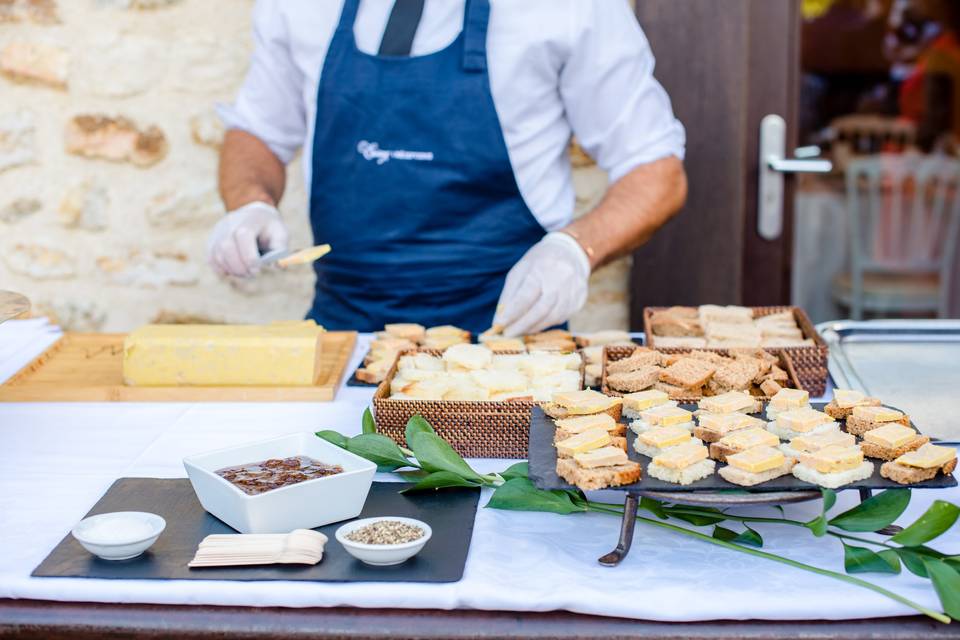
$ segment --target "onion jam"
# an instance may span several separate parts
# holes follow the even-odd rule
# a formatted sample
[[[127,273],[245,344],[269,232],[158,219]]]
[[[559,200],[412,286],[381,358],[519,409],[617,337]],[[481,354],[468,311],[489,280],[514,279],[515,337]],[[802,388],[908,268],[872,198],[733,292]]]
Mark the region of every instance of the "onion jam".
[[[215,473],[230,482],[249,495],[257,495],[278,488],[314,479],[334,475],[344,471],[340,465],[329,465],[307,456],[294,456],[281,459],[277,458],[218,469]]]

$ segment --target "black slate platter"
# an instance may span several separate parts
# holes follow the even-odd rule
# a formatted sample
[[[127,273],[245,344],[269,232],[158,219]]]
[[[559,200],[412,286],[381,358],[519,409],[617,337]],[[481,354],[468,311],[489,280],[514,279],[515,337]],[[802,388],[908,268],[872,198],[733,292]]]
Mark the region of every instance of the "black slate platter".
[[[479,489],[455,489],[429,493],[406,495],[398,493],[406,483],[374,483],[360,517],[395,516],[416,518],[429,524],[434,533],[418,556],[399,565],[384,567],[369,566],[347,554],[333,535],[342,522],[318,528],[329,538],[322,561],[316,565],[275,565],[248,567],[189,569],[186,564],[192,559],[201,540],[209,534],[236,533],[233,529],[203,510],[187,479],[122,478],[114,483],[103,498],[90,511],[87,516],[114,511],[149,511],[165,517],[168,526],[156,543],[140,557],[126,561],[106,561],[89,554],[69,533],[33,572],[32,576],[133,579],[273,580],[348,582],[356,581],[455,582],[461,579],[472,534],[479,495]]]
[[[360,380],[357,376],[357,371],[364,366],[363,362],[366,360],[366,355],[358,366],[347,380],[345,384],[350,387],[367,387],[374,388],[379,386],[379,383],[371,383]]]
[[[651,458],[637,453],[632,446],[637,434],[627,428],[628,456],[641,464],[643,471],[640,482],[610,489],[625,491],[658,491],[681,492],[736,490],[754,492],[808,491],[817,487],[788,475],[748,488],[728,482],[717,473],[689,485],[674,484],[648,476],[645,470]],[[536,487],[542,489],[569,489],[574,488],[556,474],[556,450],[553,444],[555,424],[539,407],[535,407],[532,415],[529,442],[529,477]],[[895,488],[904,486],[882,477],[879,470],[882,461],[867,458],[876,466],[872,477],[846,485],[840,489],[868,488],[873,489]],[[948,488],[957,486],[957,480],[952,476],[939,475],[933,479],[908,486],[916,488]],[[813,408],[822,410],[826,403],[812,403]],[[692,411],[696,409],[695,405],[683,404],[679,406]],[[717,462],[717,471],[724,464]]]

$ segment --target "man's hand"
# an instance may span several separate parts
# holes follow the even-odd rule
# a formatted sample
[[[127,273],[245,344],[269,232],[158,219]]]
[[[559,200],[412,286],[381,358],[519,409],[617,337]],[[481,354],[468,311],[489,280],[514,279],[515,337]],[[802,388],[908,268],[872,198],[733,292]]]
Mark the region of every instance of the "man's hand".
[[[505,336],[517,336],[532,333],[566,321],[574,313],[581,309],[586,302],[590,272],[590,261],[584,250],[573,237],[561,232],[551,232],[529,250],[508,273],[494,319],[494,325],[502,327]]]
[[[267,203],[258,201],[249,203],[229,213],[216,224],[208,240],[208,261],[218,274],[245,277],[256,275],[259,271],[260,250],[269,251],[287,248],[288,232],[277,209]]]

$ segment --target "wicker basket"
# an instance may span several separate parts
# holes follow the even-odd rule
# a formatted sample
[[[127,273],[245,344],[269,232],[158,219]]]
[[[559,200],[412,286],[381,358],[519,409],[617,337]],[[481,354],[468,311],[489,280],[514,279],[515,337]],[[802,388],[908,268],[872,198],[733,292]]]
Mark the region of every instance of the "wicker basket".
[[[756,318],[787,311],[791,311],[797,324],[805,337],[814,340],[813,346],[779,347],[764,349],[772,353],[782,352],[788,354],[802,387],[808,391],[813,398],[825,394],[828,377],[828,346],[815,329],[809,317],[800,307],[790,306],[751,307]],[[652,333],[651,318],[653,313],[666,309],[666,307],[645,307],[643,316],[646,344],[656,349],[656,336]],[[658,350],[668,353],[680,353],[688,350],[681,348],[664,348]],[[723,352],[723,349],[705,348],[701,350]]]
[[[606,347],[603,352],[603,362],[601,384],[601,389],[604,394],[612,396],[623,396],[623,393],[610,389],[607,384],[607,362],[614,362],[626,358],[634,352],[635,348],[627,346],[618,346],[616,347]],[[806,389],[798,375],[790,355],[783,349],[770,348],[764,350],[780,358],[779,366],[787,372],[789,380],[785,386],[801,389]],[[668,349],[656,349],[656,351],[669,354],[690,353],[694,349],[670,348]],[[716,352],[726,357],[730,355],[727,349],[709,349],[708,351]],[[680,402],[698,402],[699,397],[677,398]],[[765,401],[769,400],[771,396],[761,395],[756,397]]]
[[[373,400],[374,415],[378,431],[405,446],[405,429],[407,421],[414,415],[422,415],[433,427],[439,436],[446,440],[462,457],[526,459],[528,450],[529,429],[533,409],[538,403],[534,401],[461,401],[431,400],[398,400],[390,398],[390,385],[398,370],[399,355],[385,379],[376,390]],[[442,354],[438,351],[419,349],[419,353]],[[583,367],[581,363],[581,388],[583,379]],[[400,356],[415,352],[402,352]]]

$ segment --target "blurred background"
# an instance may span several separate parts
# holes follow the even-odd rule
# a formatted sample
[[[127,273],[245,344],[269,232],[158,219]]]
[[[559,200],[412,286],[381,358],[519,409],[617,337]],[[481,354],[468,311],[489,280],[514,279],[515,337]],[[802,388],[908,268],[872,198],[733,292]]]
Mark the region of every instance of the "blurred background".
[[[960,278],[956,278],[960,115],[960,1],[946,0],[650,0],[635,7],[658,58],[658,73],[687,129],[691,198],[684,212],[635,255],[594,274],[588,306],[570,323],[574,330],[639,327],[644,305],[708,303],[799,304],[817,321],[842,317],[956,317],[960,308]],[[250,49],[251,0],[0,0],[0,288],[27,293],[38,309],[69,330],[125,331],[145,322],[251,322],[301,317],[310,305],[312,271],[273,272],[251,281],[218,279],[205,263],[206,235],[223,211],[216,192],[217,151],[224,131],[212,111],[217,101],[230,101],[245,72]],[[785,156],[832,162],[829,172],[788,174],[783,180],[782,206],[761,211],[760,178],[768,161],[759,146],[760,122],[773,113],[786,124]],[[305,193],[299,168],[294,166],[281,208],[292,230],[291,246],[309,246]],[[590,209],[603,195],[607,177],[572,143],[579,212]],[[761,217],[775,222],[762,233]]]

